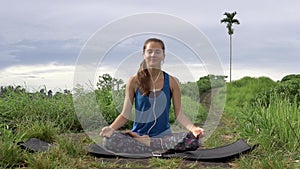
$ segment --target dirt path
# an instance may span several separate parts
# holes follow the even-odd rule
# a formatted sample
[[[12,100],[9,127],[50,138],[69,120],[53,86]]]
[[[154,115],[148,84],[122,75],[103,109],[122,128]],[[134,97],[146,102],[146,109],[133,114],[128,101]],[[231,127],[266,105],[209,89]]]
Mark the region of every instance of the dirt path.
[[[211,105],[211,102],[215,94],[217,93],[218,89],[219,88],[214,88],[210,90],[209,90],[201,95],[200,98],[200,103],[207,109],[205,110],[209,110]]]

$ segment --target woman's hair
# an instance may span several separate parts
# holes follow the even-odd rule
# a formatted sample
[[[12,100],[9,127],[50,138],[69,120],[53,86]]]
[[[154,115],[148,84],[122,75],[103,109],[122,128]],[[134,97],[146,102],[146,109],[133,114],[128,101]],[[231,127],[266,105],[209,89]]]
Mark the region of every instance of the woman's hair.
[[[145,60],[143,60],[137,73],[137,81],[139,88],[140,92],[141,90],[142,95],[148,95],[150,92],[150,80],[151,80],[149,71],[146,64]],[[145,53],[146,47],[148,43],[152,42],[156,42],[161,44],[161,49],[162,47],[164,53],[165,49],[165,46],[163,41],[159,39],[155,38],[150,38],[145,41],[143,48],[143,54]]]

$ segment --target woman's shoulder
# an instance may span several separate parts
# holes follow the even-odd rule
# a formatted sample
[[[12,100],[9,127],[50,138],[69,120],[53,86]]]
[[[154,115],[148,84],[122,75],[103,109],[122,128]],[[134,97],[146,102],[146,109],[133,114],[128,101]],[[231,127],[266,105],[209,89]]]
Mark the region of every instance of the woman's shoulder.
[[[168,74],[169,76],[170,82],[172,83],[176,83],[174,82],[179,83],[179,79],[176,77],[172,75]]]
[[[133,89],[135,89],[137,85],[138,80],[137,79],[137,75],[136,74],[132,76],[128,79],[128,80],[126,84],[128,86]]]
[[[174,76],[169,74],[169,79],[170,87],[173,88],[177,86],[179,86],[180,82],[178,78]]]

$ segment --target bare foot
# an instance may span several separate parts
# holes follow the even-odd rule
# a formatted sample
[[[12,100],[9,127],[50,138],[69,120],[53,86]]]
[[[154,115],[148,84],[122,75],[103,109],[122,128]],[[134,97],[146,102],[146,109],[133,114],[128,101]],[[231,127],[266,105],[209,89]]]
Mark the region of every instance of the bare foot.
[[[135,132],[130,131],[126,131],[126,133],[133,137],[138,141],[143,144],[150,147],[150,142],[151,140],[149,136],[147,135],[140,136],[140,135]]]

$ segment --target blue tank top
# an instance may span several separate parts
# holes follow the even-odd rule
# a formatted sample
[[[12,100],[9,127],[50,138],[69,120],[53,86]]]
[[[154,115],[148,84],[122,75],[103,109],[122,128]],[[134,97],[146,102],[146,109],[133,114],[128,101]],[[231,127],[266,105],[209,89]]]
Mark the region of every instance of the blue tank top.
[[[151,91],[149,95],[143,96],[138,88],[136,89],[135,96],[135,118],[132,130],[133,132],[137,132],[140,135],[148,135],[152,137],[159,135],[164,132],[168,131],[171,132],[170,128],[169,115],[171,100],[171,92],[169,82],[169,75],[163,71],[164,77],[164,84],[161,90],[155,92]]]

